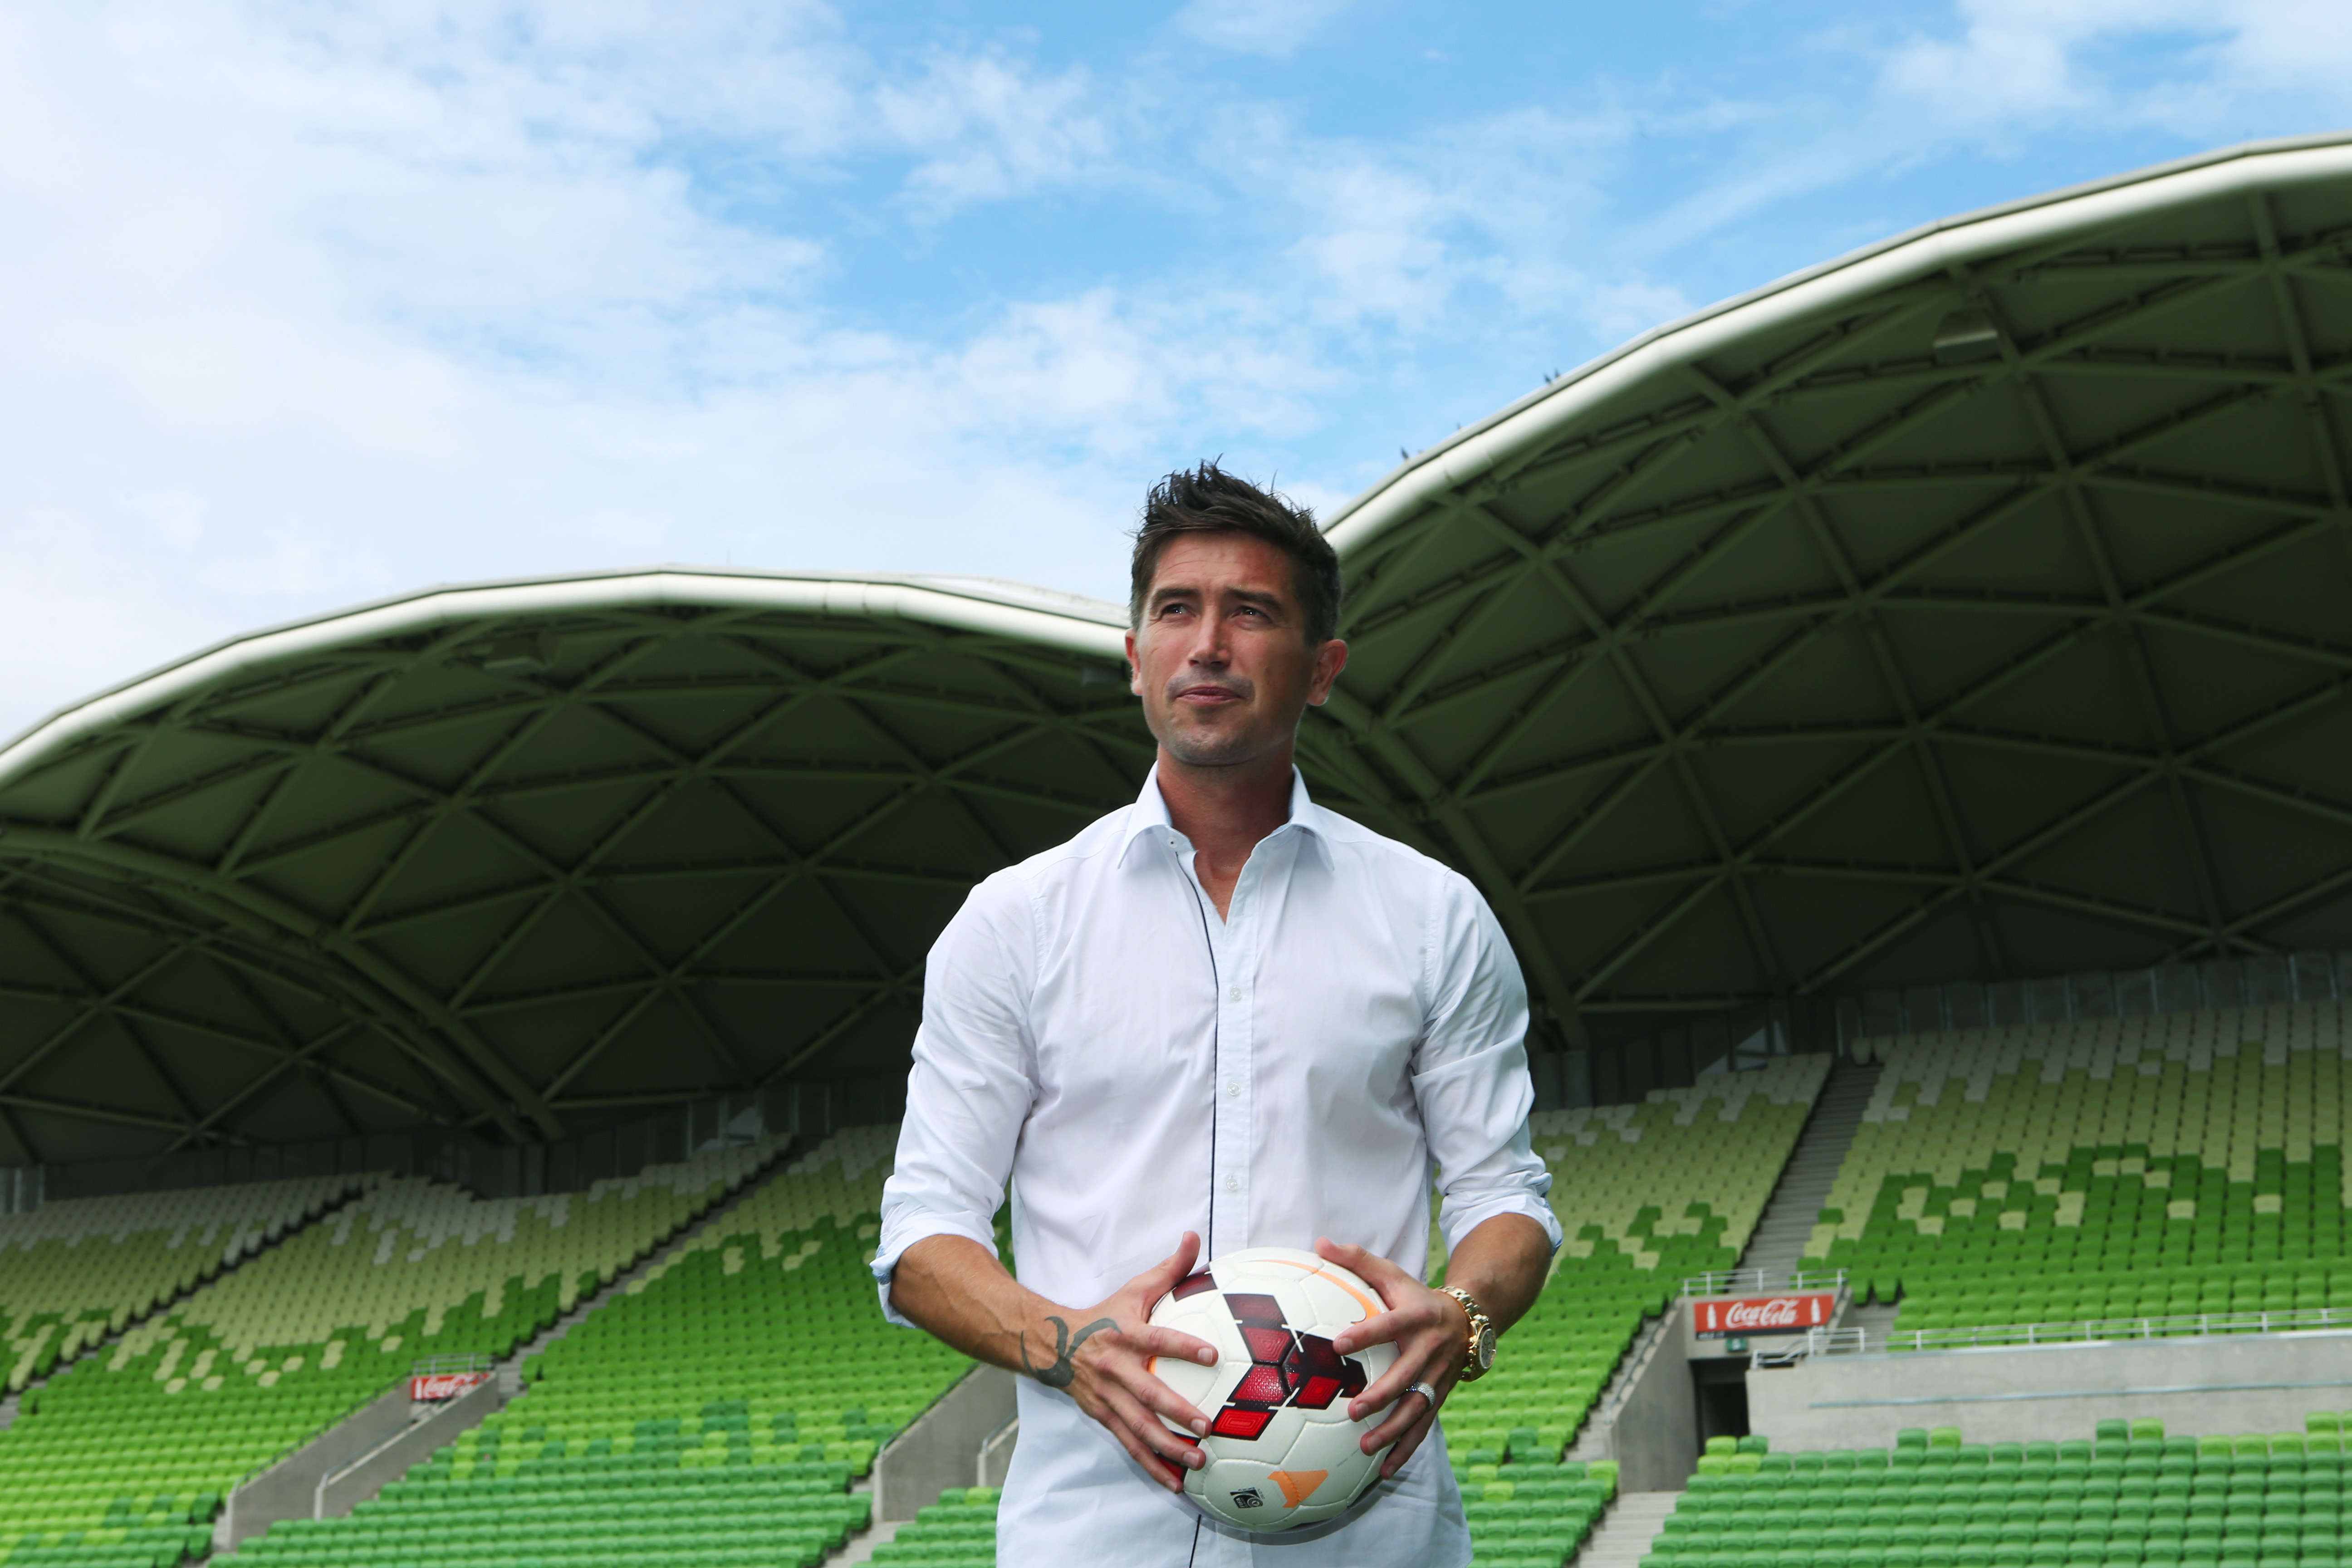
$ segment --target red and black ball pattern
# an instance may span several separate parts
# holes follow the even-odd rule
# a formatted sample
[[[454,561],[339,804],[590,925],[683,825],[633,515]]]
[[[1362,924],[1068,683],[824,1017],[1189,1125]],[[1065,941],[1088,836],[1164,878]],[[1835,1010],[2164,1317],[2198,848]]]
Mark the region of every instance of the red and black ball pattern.
[[[1289,1405],[1322,1411],[1339,1398],[1360,1394],[1368,1384],[1361,1365],[1339,1354],[1329,1339],[1297,1331],[1286,1325],[1280,1305],[1272,1295],[1226,1293],[1223,1299],[1250,1352],[1253,1363],[1211,1423],[1212,1435],[1252,1442],[1265,1431],[1276,1412]],[[1173,1293],[1179,1300],[1215,1287],[1205,1272],[1183,1281]]]

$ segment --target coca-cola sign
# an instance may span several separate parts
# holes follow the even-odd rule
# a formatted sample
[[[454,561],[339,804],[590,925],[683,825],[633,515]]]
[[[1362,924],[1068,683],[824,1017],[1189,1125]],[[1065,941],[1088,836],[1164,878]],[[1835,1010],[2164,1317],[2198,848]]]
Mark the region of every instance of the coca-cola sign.
[[[410,1382],[412,1402],[436,1402],[454,1398],[487,1381],[489,1373],[481,1372],[412,1375]]]
[[[1762,1336],[1800,1333],[1829,1323],[1835,1310],[1835,1292],[1803,1292],[1767,1297],[1696,1300],[1692,1305],[1694,1331],[1699,1337]]]

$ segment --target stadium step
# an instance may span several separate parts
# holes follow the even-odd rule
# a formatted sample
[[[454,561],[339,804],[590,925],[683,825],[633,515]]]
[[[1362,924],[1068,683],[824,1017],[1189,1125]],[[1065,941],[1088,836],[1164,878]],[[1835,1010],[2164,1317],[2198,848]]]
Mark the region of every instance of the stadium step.
[[[1585,1461],[1617,1458],[1614,1433],[1617,1415],[1628,1402],[1642,1377],[1654,1363],[1673,1318],[1671,1313],[1647,1321],[1593,1405],[1590,1415],[1566,1452],[1565,1458]]]
[[[866,1530],[851,1535],[841,1549],[824,1562],[823,1568],[847,1568],[870,1562],[877,1550],[894,1541],[903,1527],[912,1521],[877,1521]],[[852,1492],[873,1492],[874,1478],[870,1475],[853,1483]]]
[[[1602,1520],[1570,1562],[1578,1568],[1637,1568],[1683,1495],[1680,1491],[1662,1490],[1622,1494],[1610,1507]]]
[[[1759,1271],[1767,1280],[1783,1280],[1799,1268],[1822,1207],[1828,1198],[1876,1086],[1880,1069],[1878,1065],[1841,1061],[1833,1068],[1738,1265],[1740,1271]]]
[[[364,1187],[355,1187],[341,1196],[330,1200],[310,1219],[297,1219],[264,1243],[247,1248],[214,1272],[160,1300],[151,1311],[130,1319],[123,1328],[111,1331],[68,1360],[59,1361],[48,1373],[29,1379],[22,1389],[6,1393],[0,1400],[0,1434],[10,1429],[21,1410],[23,1399],[73,1367],[112,1350],[125,1335],[144,1323],[165,1315],[195,1294],[315,1226],[331,1218],[338,1210],[364,1194]]]

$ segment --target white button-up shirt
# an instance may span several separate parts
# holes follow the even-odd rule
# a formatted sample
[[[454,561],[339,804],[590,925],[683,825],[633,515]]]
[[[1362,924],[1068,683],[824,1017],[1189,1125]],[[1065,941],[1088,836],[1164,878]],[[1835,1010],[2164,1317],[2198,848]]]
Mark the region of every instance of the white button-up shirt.
[[[1192,847],[1172,826],[1154,774],[1134,805],[977,887],[931,950],[905,1118],[873,1267],[887,1317],[896,1260],[922,1237],[954,1234],[993,1247],[992,1219],[1010,1178],[1013,1246],[1022,1283],[1055,1302],[1089,1307],[1171,1251],[1187,1228],[1202,1234],[1205,1258],[1262,1245],[1310,1248],[1318,1235],[1357,1243],[1425,1278],[1433,1177],[1444,1194],[1439,1218],[1448,1250],[1487,1217],[1525,1214],[1559,1242],[1545,1168],[1529,1147],[1525,985],[1507,941],[1477,891],[1455,871],[1312,804],[1295,774],[1289,821],[1254,848],[1222,920],[1197,879]],[[1065,1392],[1019,1380],[1020,1436],[999,1509],[999,1562],[1025,1568],[1279,1563],[1288,1568],[1451,1568],[1471,1556],[1461,1501],[1438,1435],[1341,1523],[1275,1537],[1227,1533],[1155,1483]]]

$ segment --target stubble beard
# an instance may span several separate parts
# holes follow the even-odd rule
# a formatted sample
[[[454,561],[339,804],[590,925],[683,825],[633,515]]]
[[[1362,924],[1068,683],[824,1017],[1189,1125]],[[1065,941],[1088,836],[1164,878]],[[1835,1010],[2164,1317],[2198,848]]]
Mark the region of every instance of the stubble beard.
[[[1250,682],[1237,680],[1225,687],[1240,699],[1238,713],[1223,709],[1212,710],[1224,716],[1221,721],[1206,721],[1207,715],[1192,715],[1175,697],[1175,691],[1204,683],[1195,678],[1171,685],[1167,719],[1158,738],[1163,748],[1181,764],[1195,767],[1233,766],[1250,761],[1259,751],[1255,725],[1248,722],[1248,705],[1255,691]]]

